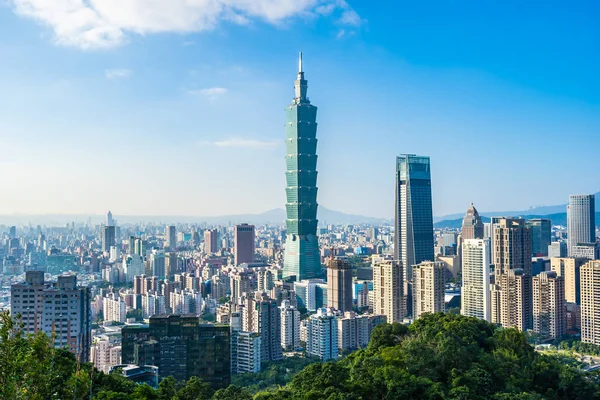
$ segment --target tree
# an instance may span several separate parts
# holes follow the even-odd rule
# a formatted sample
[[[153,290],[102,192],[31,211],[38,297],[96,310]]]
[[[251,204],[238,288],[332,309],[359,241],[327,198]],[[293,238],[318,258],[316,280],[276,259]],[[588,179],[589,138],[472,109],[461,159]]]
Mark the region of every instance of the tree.
[[[177,400],[206,400],[211,399],[214,393],[214,390],[211,385],[203,381],[197,377],[191,377],[187,382],[184,387],[180,389],[177,393]]]
[[[231,385],[224,389],[220,389],[216,392],[214,394],[212,398],[214,400],[252,400],[253,396],[244,389],[237,386]]]

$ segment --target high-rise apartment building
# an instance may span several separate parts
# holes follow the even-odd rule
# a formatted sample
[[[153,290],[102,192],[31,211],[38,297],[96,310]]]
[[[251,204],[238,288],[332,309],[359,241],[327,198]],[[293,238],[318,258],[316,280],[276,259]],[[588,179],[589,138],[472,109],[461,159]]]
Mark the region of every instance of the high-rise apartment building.
[[[478,212],[472,202],[467,211],[462,223],[462,230],[461,235],[463,240],[472,239],[483,239],[484,235],[484,225],[480,216]]]
[[[598,300],[600,297],[600,261],[594,260],[588,262],[581,266],[580,270],[581,288],[581,341],[587,343],[591,343],[596,345],[600,345],[600,303]]]
[[[378,256],[374,256],[372,260],[373,278],[373,310],[374,314],[386,315],[388,323],[402,322],[406,314],[406,310],[403,281],[404,277],[402,265],[399,261]]]
[[[255,332],[236,331],[232,329],[231,336],[232,346],[231,353],[232,369],[231,367],[232,374],[255,373],[259,373],[261,368],[261,363],[262,359],[261,354],[262,349],[261,342],[261,336]]]
[[[110,248],[116,245],[116,228],[113,224],[113,226],[102,226],[102,251],[108,253],[110,252]]]
[[[426,261],[413,266],[413,275],[412,279],[413,295],[413,318],[416,319],[425,313],[445,312],[444,290],[445,288],[445,268],[443,262],[436,262]]]
[[[171,250],[175,250],[177,246],[177,237],[176,226],[167,226],[165,231],[166,241],[166,247],[170,249]]]
[[[287,216],[286,223],[286,239],[283,277],[293,277],[297,280],[313,278],[321,274],[320,254],[317,234],[317,157],[316,153],[317,145],[316,133],[317,129],[316,117],[318,108],[311,104],[307,96],[307,82],[304,78],[304,74],[302,66],[302,54],[300,54],[299,71],[295,85],[295,97],[291,104],[286,111],[286,209]]]
[[[586,263],[589,259],[581,258],[551,258],[551,270],[556,272],[557,276],[564,278],[564,289],[565,299],[567,303],[581,304],[580,297],[581,299],[580,282],[580,267]]]
[[[219,247],[218,242],[218,233],[216,229],[209,229],[204,232],[204,249],[205,253],[210,254],[217,253]]]
[[[310,316],[307,323],[307,353],[312,356],[319,357],[322,361],[335,360],[338,356],[338,319],[325,308],[320,308],[317,313]]]
[[[352,311],[353,304],[352,293],[352,268],[348,260],[331,258],[327,264],[327,273],[328,301],[327,303],[328,307],[332,307],[342,312]]]
[[[257,292],[253,301],[249,301],[244,312],[248,316],[247,318],[252,320],[250,328],[245,330],[257,332],[261,337],[261,356],[263,361],[278,361],[283,359],[281,340],[281,311],[277,305],[277,301],[268,297],[265,293],[261,293]]]
[[[386,317],[383,315],[376,315],[368,314],[358,315],[353,312],[346,312],[342,317],[338,318],[338,347],[340,350],[347,349],[352,349],[365,348],[369,343],[371,334],[375,326],[386,322]]]
[[[551,272],[543,272],[532,278],[533,296],[533,330],[542,338],[546,340],[555,340],[561,338],[566,332],[565,326],[566,322],[566,308],[564,279],[552,270]]]
[[[412,266],[425,261],[434,261],[434,244],[432,206],[430,163],[429,157],[404,154],[397,157],[396,164],[396,190],[395,213],[394,259],[399,260],[403,268],[403,275],[404,294],[406,298],[406,305],[408,314],[412,315],[412,291],[410,284],[412,277]]]
[[[291,305],[289,300],[283,300],[280,307],[281,317],[281,347],[287,351],[294,351],[300,347],[300,322],[301,316],[299,311]]]
[[[521,269],[526,274],[531,276],[532,268],[532,245],[531,230],[527,227],[525,219],[507,218],[499,218],[493,226],[493,261],[496,273],[504,273],[510,270]]]
[[[122,323],[126,322],[126,313],[127,309],[125,301],[118,293],[111,293],[102,299],[103,303],[103,311],[104,321],[112,321]]]
[[[58,348],[66,347],[82,361],[87,362],[90,356],[91,336],[91,300],[88,288],[82,287],[77,287],[77,279],[75,275],[63,275],[58,277],[56,282],[44,282],[44,271],[27,271],[24,282],[11,285],[11,312],[13,316],[21,315],[18,322],[22,327],[24,333],[31,334],[42,332],[51,337],[55,335],[54,346]]]
[[[94,339],[90,353],[90,360],[98,370],[108,374],[113,366],[121,364],[121,346],[113,339],[108,335],[104,335]]]
[[[165,254],[162,250],[153,249],[150,258],[150,268],[152,276],[156,276],[159,279],[165,279],[166,267]]]
[[[595,195],[571,195],[569,199],[569,203],[567,207],[567,230],[568,252],[569,256],[573,256],[573,247],[581,243],[592,243],[596,242],[595,227]]]
[[[255,225],[242,224],[240,225],[236,225],[234,231],[234,259],[235,265],[239,265],[243,263],[254,263],[255,243]]]
[[[467,316],[479,318],[491,322],[491,317],[490,292],[489,288],[490,284],[490,241],[487,239],[467,239],[463,241],[462,250],[462,278],[461,301],[461,314]]]
[[[545,219],[539,218],[526,221],[526,226],[531,230],[532,244],[532,256],[537,257],[544,257],[548,256],[548,248],[551,243],[551,228],[552,224],[550,219]]]
[[[531,276],[527,274],[521,269],[509,269],[506,273],[495,273],[495,283],[491,285],[491,322],[500,325],[505,328],[516,328],[522,331],[532,328],[532,319],[533,315],[532,304],[532,283]]]
[[[124,364],[147,365],[158,366],[160,378],[172,376],[177,380],[185,381],[195,375],[216,388],[227,387],[230,383],[231,370],[230,353],[230,328],[225,325],[199,324],[199,317],[192,315],[151,316],[148,325],[126,325],[122,330],[122,359]]]

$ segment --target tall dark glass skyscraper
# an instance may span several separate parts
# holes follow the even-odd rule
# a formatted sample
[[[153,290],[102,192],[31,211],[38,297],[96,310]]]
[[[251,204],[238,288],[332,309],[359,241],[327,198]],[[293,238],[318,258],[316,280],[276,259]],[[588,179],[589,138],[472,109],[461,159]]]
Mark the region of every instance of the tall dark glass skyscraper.
[[[286,111],[287,120],[286,125],[286,192],[287,232],[283,276],[288,277],[296,276],[296,280],[306,279],[319,275],[321,268],[318,241],[316,234],[318,221],[317,216],[317,173],[316,169],[317,159],[316,151],[317,145],[316,133],[317,129],[316,117],[317,107],[311,105],[307,95],[307,82],[304,78],[302,63],[302,54],[300,53],[298,77],[295,83],[295,97],[291,104]]]
[[[412,288],[410,283],[412,279],[412,266],[425,261],[434,261],[434,247],[430,163],[429,157],[412,155],[401,155],[397,157],[396,170],[395,234],[394,243],[394,258],[401,261],[404,273],[404,294],[408,308],[407,312],[411,315],[412,293]]]

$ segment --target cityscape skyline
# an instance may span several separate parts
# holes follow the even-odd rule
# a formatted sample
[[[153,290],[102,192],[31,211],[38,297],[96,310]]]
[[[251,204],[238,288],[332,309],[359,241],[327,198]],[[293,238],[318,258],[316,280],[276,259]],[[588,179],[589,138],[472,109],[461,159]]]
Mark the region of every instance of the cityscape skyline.
[[[279,174],[284,153],[281,107],[287,101],[289,68],[295,63],[295,49],[304,50],[309,57],[315,99],[329,111],[320,122],[322,155],[320,204],[349,213],[391,218],[393,211],[393,178],[386,176],[394,157],[401,153],[427,154],[432,160],[434,216],[456,213],[473,201],[480,210],[524,209],[537,204],[560,204],[571,194],[598,191],[580,171],[593,169],[600,122],[598,115],[598,55],[591,50],[598,31],[586,15],[595,15],[592,3],[586,13],[567,7],[549,11],[533,36],[527,26],[518,26],[502,40],[493,32],[513,16],[493,3],[463,16],[460,7],[440,4],[440,13],[455,17],[456,25],[434,15],[416,24],[410,19],[422,12],[424,5],[404,5],[408,9],[384,13],[369,6],[343,2],[346,7],[315,19],[303,17],[297,9],[279,14],[293,29],[273,25],[260,15],[251,27],[225,23],[207,31],[173,34],[168,26],[143,36],[125,32],[126,39],[109,49],[83,51],[72,41],[58,43],[52,32],[28,21],[29,16],[8,7],[0,9],[0,23],[14,39],[0,42],[8,57],[0,70],[0,83],[5,89],[0,95],[0,132],[6,151],[1,163],[12,172],[0,177],[1,213],[104,213],[108,207],[124,215],[173,215],[173,206],[156,182],[167,182],[168,190],[187,194],[178,198],[178,212],[188,215],[218,215],[262,212],[283,205],[285,179]],[[488,155],[490,149],[510,149],[512,163],[501,171]],[[232,189],[248,192],[260,184],[262,189],[242,203],[229,200]],[[581,156],[558,168],[555,156],[575,151]],[[563,24],[568,17],[579,22],[567,25],[557,42],[551,27]],[[351,30],[339,20],[344,12],[359,16]],[[135,183],[117,178],[134,165],[137,170]],[[141,195],[113,196],[117,193],[135,193],[138,185],[154,200],[147,203]],[[520,10],[524,20],[540,11],[529,5]],[[490,26],[475,37],[468,32],[479,27],[479,20]],[[510,184],[521,196],[509,196],[499,188]],[[377,188],[378,196],[364,196],[364,184]],[[393,28],[400,37],[412,37],[414,41],[388,39]],[[473,151],[463,158],[461,150],[466,142]],[[544,55],[524,50],[544,46]],[[216,165],[218,173],[202,173]],[[468,169],[471,179],[459,179]]]

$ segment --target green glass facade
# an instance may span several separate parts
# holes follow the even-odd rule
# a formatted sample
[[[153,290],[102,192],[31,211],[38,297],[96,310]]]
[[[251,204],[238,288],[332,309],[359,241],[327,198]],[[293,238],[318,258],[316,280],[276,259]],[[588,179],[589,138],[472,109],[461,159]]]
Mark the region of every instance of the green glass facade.
[[[284,264],[284,277],[294,277],[299,280],[315,277],[321,273],[321,267],[318,240],[316,235],[318,222],[317,217],[317,157],[316,153],[317,143],[316,135],[317,129],[316,117],[318,108],[311,104],[307,96],[307,85],[302,68],[302,59],[300,55],[300,66],[297,79],[295,83],[295,97],[291,104],[286,111],[286,198],[287,228]]]

